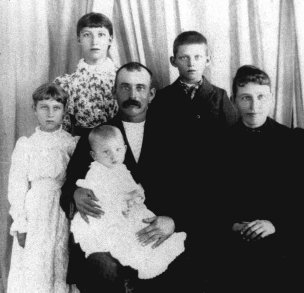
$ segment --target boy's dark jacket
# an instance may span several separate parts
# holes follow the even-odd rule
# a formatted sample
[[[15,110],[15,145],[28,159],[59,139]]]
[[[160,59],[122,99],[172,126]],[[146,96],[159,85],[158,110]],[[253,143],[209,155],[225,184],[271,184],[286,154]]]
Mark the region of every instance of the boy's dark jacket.
[[[233,105],[229,99],[225,90],[213,85],[203,76],[203,81],[192,100],[186,94],[182,87],[179,79],[170,85],[162,89],[157,91],[156,98],[154,99],[153,106],[166,111],[163,116],[167,116],[167,119],[176,122],[182,122],[187,124],[187,126],[199,125],[205,129],[214,129],[218,126],[221,128],[225,128],[236,123],[238,116],[237,112]],[[169,110],[174,109],[174,112]]]
[[[158,90],[149,110],[153,114],[151,118],[152,122],[154,128],[158,128],[158,137],[154,147],[160,157],[161,167],[159,171],[164,174],[159,179],[164,181],[162,185],[169,188],[168,192],[177,194],[175,201],[185,201],[185,194],[195,194],[199,196],[193,199],[198,201],[198,197],[202,200],[207,200],[209,193],[205,190],[213,189],[213,185],[217,185],[216,181],[219,181],[219,163],[220,155],[223,151],[224,147],[219,144],[219,139],[226,129],[237,122],[238,118],[237,112],[233,105],[230,101],[225,90],[213,85],[203,76],[201,85],[197,90],[193,99],[186,95],[179,79],[163,89]],[[211,212],[211,207],[206,204],[208,208]]]

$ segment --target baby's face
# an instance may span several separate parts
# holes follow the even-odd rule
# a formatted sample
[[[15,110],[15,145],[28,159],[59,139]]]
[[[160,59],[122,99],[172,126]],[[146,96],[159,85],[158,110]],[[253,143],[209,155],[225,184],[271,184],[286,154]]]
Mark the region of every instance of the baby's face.
[[[126,146],[124,143],[123,138],[119,136],[120,137],[110,138],[105,140],[101,142],[95,147],[94,154],[94,159],[105,166],[109,168],[113,168],[115,166],[124,162],[125,154],[126,150]]]

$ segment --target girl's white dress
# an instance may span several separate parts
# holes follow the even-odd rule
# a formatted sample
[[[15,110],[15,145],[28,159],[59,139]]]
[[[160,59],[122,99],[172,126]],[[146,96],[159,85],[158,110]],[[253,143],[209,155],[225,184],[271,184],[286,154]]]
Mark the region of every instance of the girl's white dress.
[[[138,271],[138,277],[142,279],[147,279],[152,278],[164,272],[172,261],[180,254],[184,251],[184,243],[186,236],[185,232],[174,233],[164,242],[156,248],[152,250],[151,245],[142,246],[136,238],[136,233],[148,225],[141,220],[156,216],[143,203],[144,199],[143,190],[133,179],[130,172],[123,163],[113,168],[108,168],[97,162],[93,162],[90,167],[85,179],[76,181],[78,186],[92,190],[98,199],[101,206],[105,214],[98,219],[89,216],[89,224],[82,219],[79,213],[76,213],[71,223],[71,231],[74,235],[75,242],[79,243],[86,256],[96,252],[108,252],[124,266],[129,266]],[[125,199],[123,195],[135,190],[142,192],[142,200],[128,208]]]
[[[69,225],[64,213],[60,207],[59,202],[61,187],[65,178],[65,169],[77,143],[77,137],[73,137],[68,133],[61,129],[51,133],[42,131],[37,127],[33,135],[19,138],[12,155],[12,161],[9,175],[8,198],[11,205],[10,211],[13,221],[10,232],[14,237],[11,262],[8,280],[8,293],[62,293],[69,292],[69,287],[66,283],[66,278],[68,259],[68,249],[67,245],[69,232]],[[16,236],[17,232],[22,233],[27,233],[25,247],[19,246]]]

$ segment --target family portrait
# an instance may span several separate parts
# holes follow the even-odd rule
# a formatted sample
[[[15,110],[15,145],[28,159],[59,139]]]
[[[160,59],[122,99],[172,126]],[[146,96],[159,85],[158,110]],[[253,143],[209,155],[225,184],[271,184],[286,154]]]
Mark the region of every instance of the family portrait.
[[[73,0],[3,0],[0,4],[0,24],[3,33],[0,45],[0,175],[0,293],[264,293],[303,292],[301,269],[303,263],[302,218],[301,200],[304,139],[304,104],[303,100],[304,72],[304,2],[298,0]]]

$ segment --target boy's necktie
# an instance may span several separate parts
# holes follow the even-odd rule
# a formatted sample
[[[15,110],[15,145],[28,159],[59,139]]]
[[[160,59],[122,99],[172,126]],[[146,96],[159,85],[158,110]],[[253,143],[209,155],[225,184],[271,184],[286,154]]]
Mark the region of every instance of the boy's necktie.
[[[202,80],[197,83],[193,85],[189,85],[181,81],[180,82],[181,85],[184,91],[188,97],[190,97],[191,101],[193,99],[198,89],[201,85],[202,84]]]

